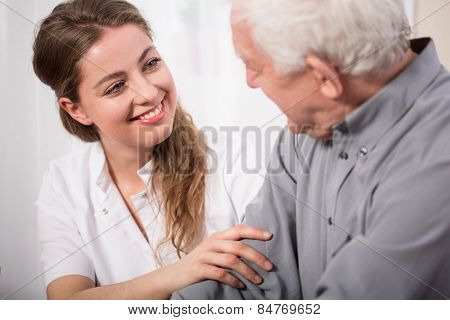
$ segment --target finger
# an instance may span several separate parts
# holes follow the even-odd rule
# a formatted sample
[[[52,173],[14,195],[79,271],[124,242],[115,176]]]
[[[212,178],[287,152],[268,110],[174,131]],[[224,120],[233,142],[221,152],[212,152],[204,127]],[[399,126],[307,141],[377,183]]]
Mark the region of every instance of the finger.
[[[271,270],[273,266],[271,262],[265,256],[255,249],[244,243],[239,241],[221,240],[217,240],[212,243],[212,251],[235,255],[244,259],[247,261],[256,265],[262,269],[267,271]]]
[[[203,276],[205,279],[209,279],[218,281],[228,285],[235,288],[240,289],[244,288],[245,286],[239,279],[232,275],[227,271],[224,269],[214,266],[206,264],[205,264],[203,268]]]
[[[261,284],[263,280],[257,273],[240,259],[236,256],[231,254],[213,253],[208,253],[204,258],[204,263],[221,267],[233,270],[240,274],[247,279],[252,282],[256,284]]]
[[[251,226],[243,225],[237,225],[237,226],[215,234],[212,237],[216,239],[231,240],[251,239],[260,240],[270,240],[272,237],[272,233],[260,228]]]

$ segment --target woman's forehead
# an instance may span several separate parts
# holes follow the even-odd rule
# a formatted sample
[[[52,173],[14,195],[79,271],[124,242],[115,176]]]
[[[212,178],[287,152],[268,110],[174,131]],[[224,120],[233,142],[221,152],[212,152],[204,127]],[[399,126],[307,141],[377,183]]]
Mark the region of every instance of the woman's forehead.
[[[108,28],[101,37],[86,53],[83,57],[81,63],[84,75],[90,78],[90,76],[95,78],[106,73],[114,73],[120,71],[125,71],[137,64],[143,52],[149,48],[154,49],[154,45],[148,34],[136,25],[129,24],[114,29]]]

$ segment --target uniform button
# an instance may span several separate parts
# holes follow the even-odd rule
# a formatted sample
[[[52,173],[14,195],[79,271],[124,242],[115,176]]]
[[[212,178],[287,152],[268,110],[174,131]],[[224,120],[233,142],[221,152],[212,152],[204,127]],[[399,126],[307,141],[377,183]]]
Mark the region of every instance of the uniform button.
[[[106,209],[103,209],[102,211],[103,212],[101,213],[105,215],[109,213],[110,212]]]
[[[349,156],[347,152],[343,151],[339,154],[339,158],[343,160],[348,160]]]
[[[368,154],[368,149],[366,147],[362,147],[360,150],[360,155],[364,157],[365,156]]]
[[[333,224],[333,220],[330,216],[328,219],[328,223],[331,227]]]

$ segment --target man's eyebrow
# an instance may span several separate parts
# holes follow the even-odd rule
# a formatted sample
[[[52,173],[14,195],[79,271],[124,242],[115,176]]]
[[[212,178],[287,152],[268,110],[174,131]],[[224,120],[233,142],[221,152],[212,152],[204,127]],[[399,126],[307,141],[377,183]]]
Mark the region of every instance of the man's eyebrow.
[[[122,77],[127,74],[126,73],[125,71],[118,71],[107,75],[103,78],[95,85],[94,89],[96,89],[102,84],[107,81],[118,78]],[[150,46],[144,50],[140,56],[138,60],[138,63],[140,63],[144,60],[147,55],[149,51],[153,50],[156,48],[154,46]]]

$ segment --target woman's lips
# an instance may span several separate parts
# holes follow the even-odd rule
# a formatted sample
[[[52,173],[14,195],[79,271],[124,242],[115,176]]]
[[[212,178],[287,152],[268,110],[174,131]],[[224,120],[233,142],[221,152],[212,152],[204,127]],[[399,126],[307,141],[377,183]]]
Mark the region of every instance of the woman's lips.
[[[139,124],[152,124],[158,122],[164,118],[165,116],[165,110],[164,101],[156,107],[150,110],[144,114],[130,120],[130,121],[135,122]]]

